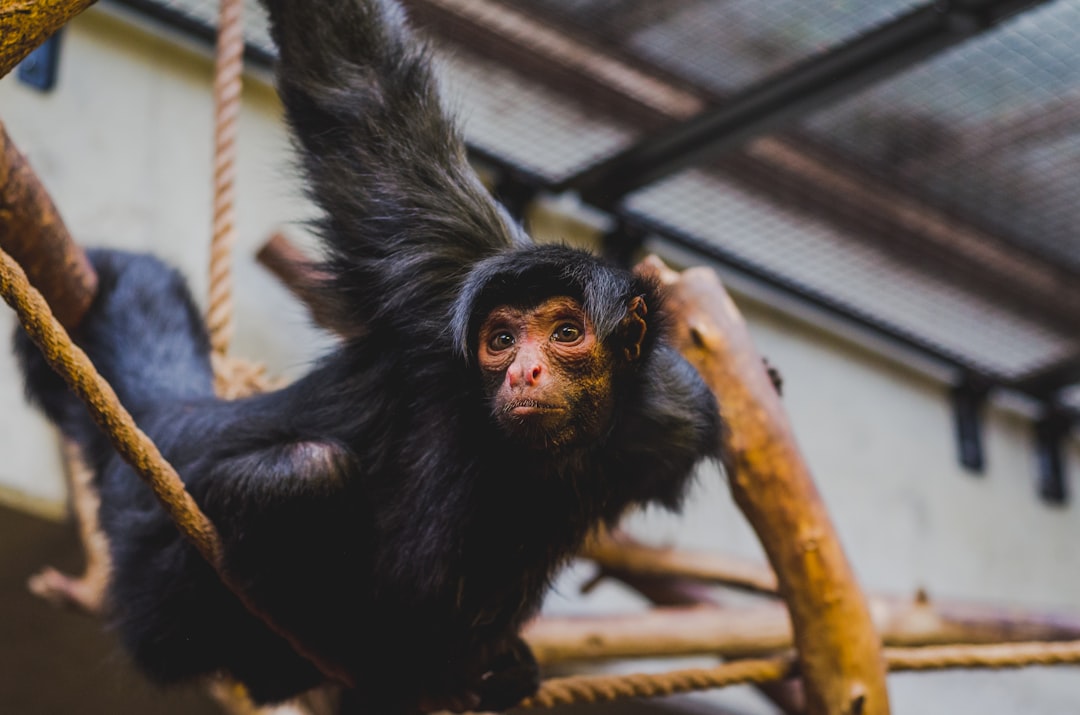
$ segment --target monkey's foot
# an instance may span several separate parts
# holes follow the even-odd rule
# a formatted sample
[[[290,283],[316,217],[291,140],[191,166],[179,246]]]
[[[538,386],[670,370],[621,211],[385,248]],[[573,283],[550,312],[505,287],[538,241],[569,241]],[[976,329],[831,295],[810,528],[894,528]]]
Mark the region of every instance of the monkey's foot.
[[[419,699],[418,704],[419,712],[430,713],[445,711],[456,713],[463,713],[478,710],[482,699],[479,694],[473,691],[466,690],[459,693],[436,696],[424,696]]]
[[[28,579],[27,586],[30,592],[55,606],[69,608],[90,615],[100,615],[104,596],[103,583],[98,579],[84,577],[77,578],[66,575],[51,567],[46,567]]]

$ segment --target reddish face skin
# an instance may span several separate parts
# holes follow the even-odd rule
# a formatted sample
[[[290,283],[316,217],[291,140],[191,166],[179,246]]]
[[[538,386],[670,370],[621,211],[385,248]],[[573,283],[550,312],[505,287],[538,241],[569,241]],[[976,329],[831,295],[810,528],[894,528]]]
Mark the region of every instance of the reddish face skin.
[[[604,433],[611,421],[613,359],[597,338],[594,329],[577,300],[559,295],[532,307],[500,306],[488,313],[479,330],[478,359],[495,419],[508,435],[531,447],[544,448],[572,446],[595,439]]]

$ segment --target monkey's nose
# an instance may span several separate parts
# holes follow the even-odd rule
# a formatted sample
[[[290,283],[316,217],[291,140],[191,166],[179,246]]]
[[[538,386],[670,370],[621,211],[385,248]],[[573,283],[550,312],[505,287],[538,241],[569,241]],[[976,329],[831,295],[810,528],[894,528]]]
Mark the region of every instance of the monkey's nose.
[[[534,362],[533,364],[525,363],[520,366],[515,365],[506,373],[510,388],[516,388],[522,383],[531,387],[536,385],[539,381],[542,375],[542,365]]]

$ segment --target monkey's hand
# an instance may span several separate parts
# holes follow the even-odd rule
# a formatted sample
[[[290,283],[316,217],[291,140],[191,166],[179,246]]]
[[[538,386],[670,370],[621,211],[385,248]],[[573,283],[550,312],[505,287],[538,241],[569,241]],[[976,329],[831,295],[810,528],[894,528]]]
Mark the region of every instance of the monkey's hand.
[[[429,694],[419,699],[419,709],[424,712],[433,712],[443,710],[460,713],[469,711],[498,712],[511,708],[525,698],[535,693],[539,686],[539,668],[532,651],[522,639],[515,635],[486,646],[472,658],[468,658],[464,668],[448,678],[438,694]]]

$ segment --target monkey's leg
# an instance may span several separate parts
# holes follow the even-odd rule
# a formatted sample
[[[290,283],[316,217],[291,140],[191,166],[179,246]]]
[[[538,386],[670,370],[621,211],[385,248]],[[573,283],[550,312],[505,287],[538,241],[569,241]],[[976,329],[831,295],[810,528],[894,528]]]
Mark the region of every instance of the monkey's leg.
[[[69,607],[92,615],[99,615],[103,606],[105,591],[111,568],[108,545],[104,532],[99,528],[98,513],[100,498],[93,484],[93,472],[85,463],[75,442],[65,439],[62,446],[66,474],[70,491],[73,509],[84,553],[86,565],[84,572],[80,577],[73,577],[62,573],[51,567],[46,567],[28,580],[28,587],[31,592],[57,606]]]

